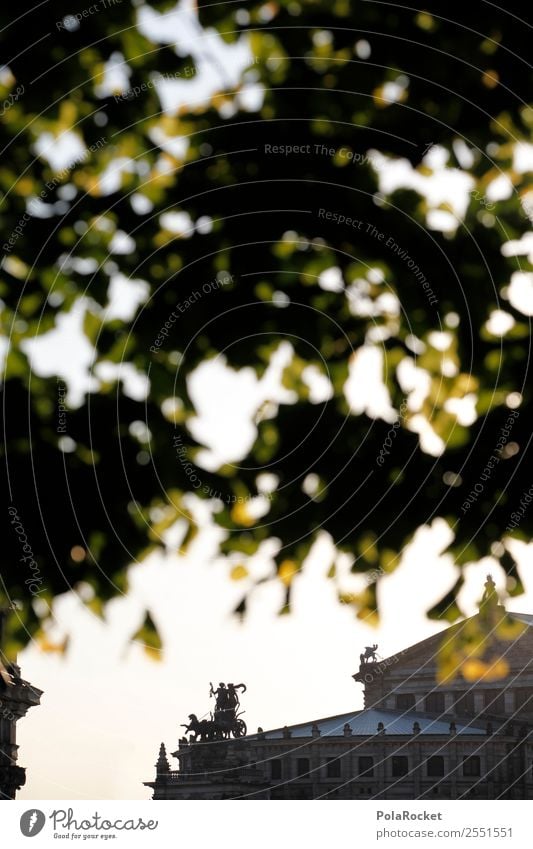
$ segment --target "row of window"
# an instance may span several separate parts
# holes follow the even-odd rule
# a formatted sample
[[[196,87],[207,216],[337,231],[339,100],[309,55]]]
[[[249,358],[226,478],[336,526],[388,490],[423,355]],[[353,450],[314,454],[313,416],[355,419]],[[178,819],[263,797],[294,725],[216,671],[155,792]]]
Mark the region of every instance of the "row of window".
[[[503,691],[491,690],[483,690],[483,709],[488,713],[505,714],[505,697]],[[474,700],[474,694],[471,690],[467,692],[452,692],[453,701],[451,709],[458,713],[471,714],[475,713]],[[445,694],[441,692],[433,692],[426,695],[424,699],[424,709],[428,712],[441,714],[445,712]],[[529,689],[516,689],[511,691],[514,695],[515,709],[528,706],[533,706],[533,691]],[[397,709],[407,710],[415,707],[417,699],[414,693],[397,693],[395,702]]]
[[[440,756],[432,756],[425,761],[427,777],[442,777],[445,773],[444,757]],[[462,764],[462,773],[464,777],[479,777],[481,768],[480,758],[476,756],[464,756]],[[391,777],[401,777],[409,773],[409,761],[408,756],[391,756]],[[357,760],[357,776],[362,777],[374,777],[374,758],[370,756],[359,756]],[[329,758],[325,765],[326,778],[341,778],[341,761],[339,757]],[[296,775],[300,778],[308,777],[311,769],[309,758],[296,758]],[[274,759],[270,761],[271,779],[278,780],[282,778],[282,759]]]

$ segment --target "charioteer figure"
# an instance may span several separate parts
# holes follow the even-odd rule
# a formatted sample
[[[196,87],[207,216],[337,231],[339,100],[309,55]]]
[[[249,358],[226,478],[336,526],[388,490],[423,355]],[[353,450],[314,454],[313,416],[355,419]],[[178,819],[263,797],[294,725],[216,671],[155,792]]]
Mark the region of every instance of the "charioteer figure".
[[[237,690],[246,691],[246,685],[242,684],[238,684],[228,683],[227,688],[225,683],[220,682],[218,688],[215,690],[210,682],[210,697],[215,697],[214,719],[222,724],[234,723],[240,703]]]
[[[220,682],[218,688],[215,690],[212,683],[210,681],[210,697],[215,697],[215,707],[214,711],[215,715],[223,713],[226,711],[228,698],[228,691],[224,682]]]

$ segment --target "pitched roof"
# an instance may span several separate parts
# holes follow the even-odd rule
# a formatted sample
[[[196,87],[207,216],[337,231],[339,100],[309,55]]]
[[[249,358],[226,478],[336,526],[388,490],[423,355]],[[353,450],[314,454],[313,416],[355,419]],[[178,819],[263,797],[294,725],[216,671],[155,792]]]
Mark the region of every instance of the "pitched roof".
[[[344,725],[349,724],[352,736],[370,736],[378,733],[378,724],[383,723],[386,734],[412,736],[414,723],[418,722],[421,735],[449,735],[449,721],[409,711],[370,708],[289,726],[292,738],[311,738],[313,734],[313,726],[317,726],[321,737],[344,737]],[[482,736],[486,734],[486,724],[472,723],[455,721],[457,734]],[[406,655],[413,654],[429,643],[440,641],[443,632],[439,632],[405,649],[401,654]],[[508,611],[509,616],[533,628],[533,614]],[[286,729],[278,728],[260,734],[266,739],[283,739]],[[451,628],[461,627],[468,619],[451,626]],[[248,735],[247,739],[257,739],[258,734]],[[493,723],[496,727],[499,723]]]
[[[451,632],[456,632],[467,626],[469,622],[480,615],[475,613],[475,615],[458,621],[448,627],[413,644],[387,658],[380,658],[378,664],[387,664],[392,660],[396,664],[397,660],[401,657],[403,663],[409,662],[414,656],[418,656],[421,652],[434,651],[440,644],[445,634]],[[506,611],[509,617],[523,623],[529,627],[533,627],[533,614],[523,613],[510,611]],[[503,607],[499,608],[503,611]]]
[[[312,730],[314,725],[318,726],[321,736],[342,737],[344,733],[344,727],[347,723],[351,729],[352,736],[369,736],[377,734],[379,722],[383,723],[386,734],[412,736],[414,723],[418,721],[421,735],[449,735],[449,721],[439,719],[411,711],[376,709],[372,708],[348,713],[287,727],[293,738],[312,737]],[[487,730],[479,725],[461,723],[456,721],[456,734],[485,735]],[[284,728],[279,728],[264,732],[265,739],[282,739],[284,735]],[[248,739],[257,739],[258,734],[248,735]]]
[[[529,626],[533,626],[533,614],[509,612],[509,610],[508,615],[520,621]]]

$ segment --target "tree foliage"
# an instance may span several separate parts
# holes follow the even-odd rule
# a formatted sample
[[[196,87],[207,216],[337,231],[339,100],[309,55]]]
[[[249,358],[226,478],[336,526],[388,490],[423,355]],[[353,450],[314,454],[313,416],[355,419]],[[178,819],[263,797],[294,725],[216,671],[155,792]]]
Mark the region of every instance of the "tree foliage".
[[[278,574],[290,597],[292,580],[320,530],[353,558],[352,572],[373,573],[364,593],[340,596],[366,618],[376,611],[376,579],[397,567],[402,550],[420,526],[442,516],[454,534],[449,550],[460,567],[491,553],[502,561],[513,594],[522,588],[506,539],[529,540],[533,512],[528,510],[531,403],[529,349],[532,280],[528,151],[532,132],[530,31],[514,1],[503,10],[483,0],[455,8],[436,1],[423,11],[391,3],[312,0],[201,5],[198,15],[204,31],[186,28],[176,47],[171,4],[133,5],[101,1],[94,13],[82,2],[41,3],[24,15],[3,11],[5,53],[0,216],[4,242],[0,287],[6,350],[3,400],[6,528],[2,574],[4,597],[24,604],[9,623],[13,647],[23,644],[39,627],[45,601],[81,582],[92,586],[95,607],[125,588],[128,565],[160,545],[165,529],[184,516],[194,533],[186,493],[219,500],[213,519],[227,532],[221,550],[242,555],[233,577],[246,575],[246,561],[268,537],[279,539]],[[282,380],[292,399],[256,410],[257,437],[245,459],[209,472],[196,459],[203,446],[192,435],[191,375],[200,364],[221,356],[231,369],[253,368],[260,379],[283,341],[293,346]],[[65,412],[66,436],[58,422],[63,384],[30,361],[31,344],[81,307],[85,338],[91,346],[94,389]],[[162,110],[162,74],[194,92],[208,70],[216,86],[204,103]],[[111,280],[146,282],[146,300],[127,318],[107,314]],[[358,387],[347,398],[347,384],[373,366],[381,373],[382,412],[373,410]],[[47,138],[57,152],[66,138],[77,139],[80,155],[66,167],[52,162],[38,142]],[[168,41],[148,37],[142,21],[150,13],[169,16]],[[278,478],[264,517],[254,518],[265,470]],[[125,365],[149,381],[146,398],[127,391]],[[454,619],[459,582],[430,614]],[[314,396],[308,369],[330,381],[330,397]],[[236,51],[249,49],[249,64],[235,83]],[[109,83],[111,62],[128,81]],[[28,592],[28,578],[41,578],[37,592]],[[435,186],[457,185],[456,199]]]

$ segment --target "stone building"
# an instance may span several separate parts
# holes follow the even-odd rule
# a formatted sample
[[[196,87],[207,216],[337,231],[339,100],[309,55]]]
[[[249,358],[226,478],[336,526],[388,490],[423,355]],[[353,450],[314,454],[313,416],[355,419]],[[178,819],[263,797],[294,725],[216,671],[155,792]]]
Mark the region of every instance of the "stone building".
[[[15,662],[5,666],[0,657],[0,800],[14,799],[18,790],[24,785],[26,780],[25,769],[17,764],[18,748],[16,741],[16,725],[19,719],[23,717],[31,707],[39,704],[42,691],[34,687],[22,678],[20,668]],[[2,629],[0,621],[0,634]]]
[[[364,687],[364,708],[287,727],[263,731],[236,739],[201,742],[198,737],[182,738],[172,756],[178,759],[179,768],[171,771],[164,744],[160,748],[154,780],[145,784],[153,790],[153,799],[398,799],[533,798],[533,615],[506,612],[491,595],[492,581],[477,614],[384,660],[378,660],[372,646],[367,649],[353,678]]]

